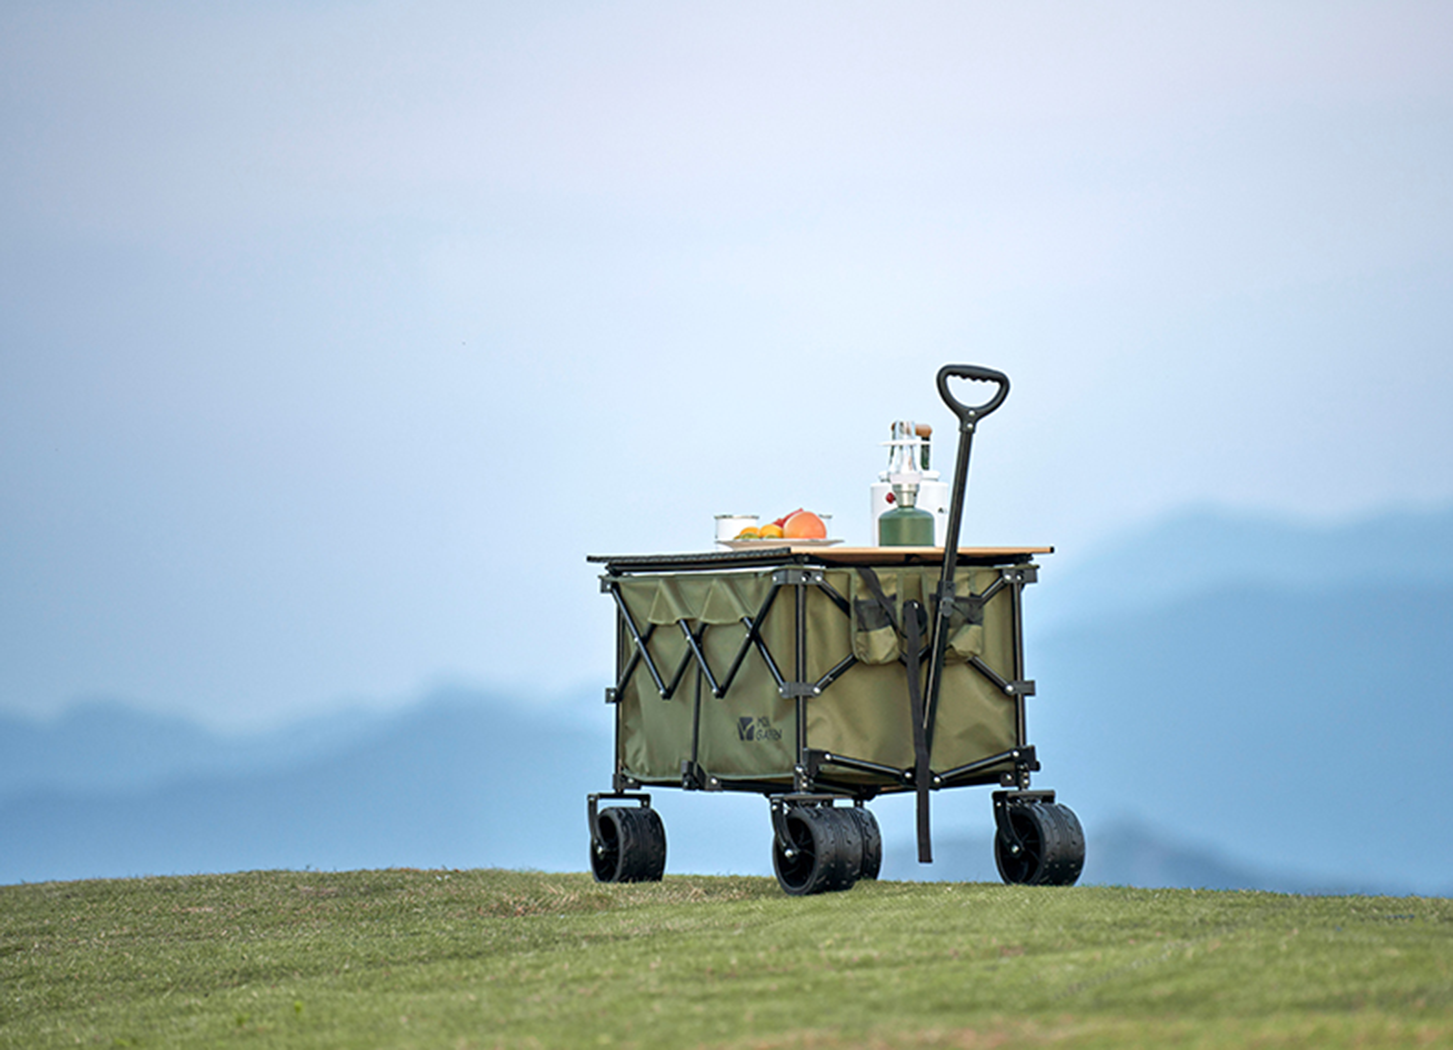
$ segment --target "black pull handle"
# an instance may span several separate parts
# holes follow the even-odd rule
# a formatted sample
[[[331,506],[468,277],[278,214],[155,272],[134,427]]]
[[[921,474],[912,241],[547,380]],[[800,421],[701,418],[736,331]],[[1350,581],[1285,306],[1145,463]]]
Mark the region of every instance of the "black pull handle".
[[[1009,378],[1000,371],[973,365],[951,365],[942,366],[937,375],[937,386],[943,400],[958,417],[962,425],[967,427],[991,413],[1001,405],[1009,391]],[[948,381],[955,378],[997,384],[997,390],[987,402],[977,406],[968,406],[959,401],[949,390]]]

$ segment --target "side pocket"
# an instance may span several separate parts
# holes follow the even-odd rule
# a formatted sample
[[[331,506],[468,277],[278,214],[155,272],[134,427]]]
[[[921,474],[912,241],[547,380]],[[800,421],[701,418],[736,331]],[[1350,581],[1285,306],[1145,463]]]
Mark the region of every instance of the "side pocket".
[[[949,638],[947,646],[947,655],[961,659],[982,655],[984,649],[983,600],[972,593],[973,573],[957,574],[955,581],[955,603],[949,618]]]
[[[900,614],[898,598],[899,582],[897,574],[887,573],[877,576],[869,576],[873,570],[861,570],[852,577],[851,597],[853,613],[852,648],[853,654],[860,662],[867,664],[885,664],[898,661],[900,653],[900,643],[897,625]],[[877,593],[872,586],[870,579],[878,584]]]

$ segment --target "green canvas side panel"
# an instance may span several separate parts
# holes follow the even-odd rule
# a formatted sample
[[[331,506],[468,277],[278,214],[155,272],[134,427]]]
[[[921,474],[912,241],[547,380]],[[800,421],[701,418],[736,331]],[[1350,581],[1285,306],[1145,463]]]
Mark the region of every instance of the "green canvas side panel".
[[[943,695],[939,707],[930,765],[935,771],[946,771],[1013,748],[1016,742],[1015,705],[981,676],[962,663],[945,665]]]
[[[943,771],[1013,748],[1016,742],[1015,703],[964,661],[967,656],[974,655],[1007,681],[1017,677],[1014,662],[1014,645],[1011,591],[1007,587],[982,606],[980,623],[968,623],[956,615],[945,668],[931,761],[932,769]],[[958,596],[985,592],[999,576],[997,570],[980,568],[957,572],[954,587]]]
[[[707,624],[701,647],[718,680],[723,680],[747,633],[741,617],[756,615],[771,588],[771,573],[636,576],[621,582],[622,596],[643,632],[647,623],[658,624],[647,648],[668,684],[688,649],[678,623],[684,621],[697,633]],[[703,681],[697,761],[712,775],[725,780],[791,778],[796,748],[793,704],[782,699],[764,661],[755,650],[748,654],[725,697],[717,700]],[[690,758],[698,673],[693,662],[671,700],[663,702],[643,662],[621,692],[622,757],[624,772],[641,780],[679,781],[682,762]],[[792,660],[792,592],[784,589],[763,624],[763,637],[779,660]],[[631,650],[628,637],[621,660],[629,659]]]
[[[808,738],[812,747],[901,769],[913,766],[912,728],[905,675],[901,665],[857,665],[808,705]],[[834,776],[846,775],[835,769]]]
[[[759,651],[750,651],[725,696],[719,700],[704,690],[699,757],[702,767],[721,779],[791,779],[796,752],[794,703],[782,698]],[[763,623],[763,636],[785,676],[790,677],[793,646],[793,589],[783,588]],[[723,679],[747,632],[740,624],[709,627],[702,647],[718,680]]]
[[[643,781],[664,780],[680,783],[681,761],[690,756],[694,689],[680,688],[671,700],[662,700],[646,668],[641,664],[619,695],[620,741],[622,769],[626,773]],[[686,646],[679,630],[673,626],[660,626],[648,644],[663,676],[668,682],[686,651]],[[623,659],[628,659],[632,648],[628,635],[623,630]],[[635,615],[638,607],[626,599]],[[645,626],[638,617],[637,624],[644,632]]]

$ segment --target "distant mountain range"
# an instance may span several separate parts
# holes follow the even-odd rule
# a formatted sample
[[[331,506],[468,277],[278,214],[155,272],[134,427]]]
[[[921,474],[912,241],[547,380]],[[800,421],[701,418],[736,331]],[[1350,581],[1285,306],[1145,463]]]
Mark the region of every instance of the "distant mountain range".
[[[1336,530],[1306,530],[1208,518],[1180,519],[1057,578],[1051,561],[1030,599],[1031,626],[1042,605],[1051,627],[1031,629],[1027,669],[1038,684],[1029,726],[1045,767],[1035,785],[1054,787],[1080,815],[1090,839],[1086,882],[1292,890],[1453,893],[1453,635],[1453,514],[1397,516]],[[348,712],[252,737],[227,737],[119,705],[86,705],[47,725],[0,715],[0,882],[255,868],[452,867],[497,866],[580,871],[586,864],[584,794],[609,786],[610,718],[598,695],[574,704],[542,706],[456,689],[391,716]],[[668,870],[770,872],[767,808],[759,798],[658,791],[655,798],[668,826]],[[887,843],[884,877],[994,879],[986,790],[935,795],[937,863],[916,865],[902,798],[876,803]]]
[[[197,769],[195,756],[160,755],[161,742],[133,751],[138,761],[163,769],[160,778],[108,771],[118,786],[54,785],[12,794],[0,804],[0,881],[268,868],[450,867],[495,866],[581,869],[586,862],[584,793],[608,786],[609,737],[603,726],[572,728],[481,695],[445,693],[390,719],[376,719],[363,731],[341,727],[320,735],[332,742],[313,756],[295,754],[296,745],[282,734],[236,743],[147,717],[116,734],[122,714],[115,709],[93,708],[94,725],[81,714],[57,729],[47,742],[64,752],[67,738],[77,740],[77,750],[106,750],[97,733],[112,732],[127,747],[155,732],[162,743],[187,742],[201,755],[224,755],[212,774]]]
[[[218,735],[187,719],[144,711],[116,701],[92,701],[74,705],[54,721],[40,722],[0,715],[0,801],[16,795],[50,791],[73,794],[132,791],[179,779],[254,774],[293,767],[336,752],[379,733],[391,722],[388,716],[359,709],[295,722],[275,731],[239,736]]]
[[[1305,524],[1205,510],[1184,512],[1119,538],[1082,561],[1060,565],[1060,556],[1047,557],[1042,592],[1033,594],[1030,630],[1042,634],[1175,605],[1187,599],[1239,586],[1289,594],[1366,586],[1389,590],[1453,585],[1453,509],[1386,513],[1335,526]]]

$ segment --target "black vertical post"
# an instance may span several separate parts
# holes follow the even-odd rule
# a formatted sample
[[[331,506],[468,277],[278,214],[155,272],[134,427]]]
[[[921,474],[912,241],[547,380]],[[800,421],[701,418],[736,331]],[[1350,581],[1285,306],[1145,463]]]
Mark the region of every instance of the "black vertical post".
[[[804,781],[807,764],[807,727],[805,690],[807,675],[806,661],[807,649],[807,633],[806,610],[807,587],[804,573],[799,573],[795,590],[795,644],[794,667],[795,716],[797,744],[796,768],[802,771],[794,779],[798,781],[797,790],[809,789]]]
[[[1011,596],[1012,600],[1011,613],[1012,617],[1014,654],[1013,681],[1022,682],[1025,678],[1022,604],[1023,582],[1022,574],[1016,570],[1013,577]],[[1026,699],[1022,692],[1017,691],[1014,698],[1016,706],[1016,745],[1021,748],[1027,746]]]
[[[702,693],[703,673],[699,666],[696,673],[696,684],[692,718],[691,765],[691,773],[694,778],[699,765],[699,746],[702,700]]]
[[[613,704],[613,735],[614,739],[613,758],[612,791],[618,792],[625,791],[622,749],[622,708],[624,704],[623,696],[617,695]],[[626,643],[626,627],[623,613],[617,609],[617,646],[615,679],[623,693],[627,683],[621,682],[621,676],[624,670]]]

